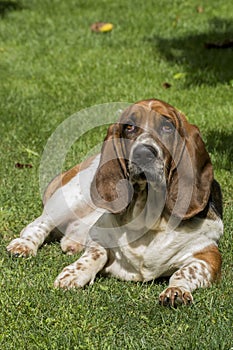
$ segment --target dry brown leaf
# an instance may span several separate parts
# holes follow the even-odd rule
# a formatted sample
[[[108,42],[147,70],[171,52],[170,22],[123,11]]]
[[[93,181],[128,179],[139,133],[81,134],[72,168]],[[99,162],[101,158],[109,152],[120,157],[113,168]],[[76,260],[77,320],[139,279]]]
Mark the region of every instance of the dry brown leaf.
[[[173,85],[169,84],[171,83],[165,82],[162,84],[163,88],[167,89],[171,87]]]
[[[15,167],[19,169],[28,168],[32,168],[33,167],[32,164],[25,163],[21,163],[17,162],[15,165]]]

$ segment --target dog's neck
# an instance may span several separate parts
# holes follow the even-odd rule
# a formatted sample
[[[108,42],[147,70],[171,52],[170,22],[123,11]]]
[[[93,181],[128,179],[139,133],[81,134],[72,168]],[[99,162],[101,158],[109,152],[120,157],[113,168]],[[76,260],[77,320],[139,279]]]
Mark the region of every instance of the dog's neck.
[[[129,205],[125,211],[120,215],[120,221],[124,224],[129,225],[129,228],[133,230],[140,230],[143,228],[151,229],[155,228],[158,224],[164,210],[165,201],[166,195],[166,191],[164,185],[158,188],[154,188],[151,184],[141,184],[136,183],[138,184],[134,184],[134,192],[133,197]]]

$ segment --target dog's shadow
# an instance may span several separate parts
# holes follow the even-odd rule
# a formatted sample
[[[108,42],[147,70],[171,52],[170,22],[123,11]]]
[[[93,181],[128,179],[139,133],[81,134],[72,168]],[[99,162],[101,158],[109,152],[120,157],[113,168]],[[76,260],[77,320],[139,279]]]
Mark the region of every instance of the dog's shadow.
[[[210,20],[208,24],[209,28],[208,31],[200,33],[190,33],[181,37],[175,36],[172,38],[167,38],[156,35],[145,39],[148,41],[156,48],[156,54],[160,53],[163,59],[176,65],[181,66],[181,72],[185,71],[185,86],[190,87],[203,84],[214,85],[217,83],[226,83],[233,84],[233,78],[232,74],[233,70],[233,22],[229,20],[220,18],[215,18]]]
[[[20,1],[14,1],[8,0],[10,1],[0,1],[0,17],[4,18],[7,14],[8,13],[12,11],[18,11],[23,9],[24,8]]]
[[[211,157],[215,167],[219,169],[223,169],[229,171],[233,171],[233,132],[228,131],[230,132],[219,130],[209,130],[205,135],[206,143],[208,151],[211,153]]]

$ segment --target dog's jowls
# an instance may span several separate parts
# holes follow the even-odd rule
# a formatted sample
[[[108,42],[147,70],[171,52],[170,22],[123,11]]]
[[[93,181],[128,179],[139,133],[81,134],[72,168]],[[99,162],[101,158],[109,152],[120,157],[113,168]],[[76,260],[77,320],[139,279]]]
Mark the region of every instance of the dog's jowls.
[[[221,270],[221,256],[217,247],[218,241],[223,232],[221,193],[220,188],[213,175],[212,165],[197,127],[189,123],[184,115],[168,104],[159,100],[150,99],[136,103],[125,110],[119,120],[109,127],[107,135],[103,144],[101,154],[90,158],[54,179],[49,185],[44,195],[44,210],[41,216],[26,227],[21,233],[19,238],[13,240],[7,248],[10,253],[17,256],[36,255],[38,249],[50,233],[56,227],[65,230],[65,234],[61,241],[62,250],[70,254],[77,253],[84,249],[83,255],[72,264],[64,268],[55,281],[55,286],[63,288],[81,287],[93,282],[98,272],[124,280],[147,281],[163,276],[170,276],[169,285],[159,296],[160,303],[164,305],[168,304],[173,306],[179,303],[187,304],[193,302],[192,291],[199,287],[207,287],[219,279]]]

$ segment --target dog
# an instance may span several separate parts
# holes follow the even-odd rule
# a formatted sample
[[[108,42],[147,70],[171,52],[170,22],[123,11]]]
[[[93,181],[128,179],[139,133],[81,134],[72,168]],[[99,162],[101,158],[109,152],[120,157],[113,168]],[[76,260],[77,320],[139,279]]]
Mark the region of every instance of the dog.
[[[172,106],[158,99],[150,99],[134,103],[124,111],[117,122],[109,127],[100,154],[91,157],[66,172],[59,175],[48,185],[44,195],[44,209],[42,215],[30,224],[21,232],[20,237],[15,239],[8,245],[7,250],[15,256],[25,256],[36,255],[38,249],[49,235],[56,227],[65,233],[61,241],[62,250],[70,255],[85,250],[78,260],[63,269],[56,279],[54,286],[66,289],[85,286],[93,283],[98,273],[127,281],[149,281],[162,277],[170,277],[168,286],[159,296],[159,304],[174,306],[181,304],[189,304],[193,302],[192,292],[199,287],[207,287],[219,280],[221,273],[221,255],[218,249],[218,241],[223,233],[222,210],[222,199],[220,186],[214,178],[211,160],[197,127],[189,123],[184,115]]]

